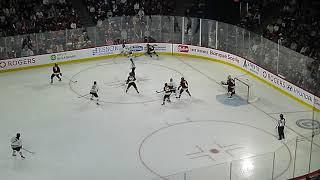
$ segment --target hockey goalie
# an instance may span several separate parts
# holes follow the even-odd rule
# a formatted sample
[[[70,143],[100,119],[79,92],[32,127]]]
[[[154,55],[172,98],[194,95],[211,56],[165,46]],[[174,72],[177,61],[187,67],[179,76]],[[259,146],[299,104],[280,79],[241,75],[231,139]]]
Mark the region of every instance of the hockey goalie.
[[[232,98],[235,93],[235,80],[230,76],[232,75],[228,75],[226,83],[225,81],[221,81],[222,86],[223,85],[226,85],[228,88],[228,96],[229,94],[228,98]]]

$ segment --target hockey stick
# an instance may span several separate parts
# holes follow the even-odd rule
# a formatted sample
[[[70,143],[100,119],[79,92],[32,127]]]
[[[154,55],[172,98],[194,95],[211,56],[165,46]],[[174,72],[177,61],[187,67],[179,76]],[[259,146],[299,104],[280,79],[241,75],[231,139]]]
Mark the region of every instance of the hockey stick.
[[[67,77],[68,76],[62,76],[67,79],[73,83],[79,82],[76,80],[74,81]]]
[[[156,93],[161,93],[165,91],[163,90],[161,91],[156,91]]]
[[[120,80],[116,80],[118,81],[107,82],[103,84],[108,85],[112,86],[112,85],[121,83]]]
[[[31,154],[35,154],[35,152],[30,151],[24,148],[22,148],[23,150]]]
[[[86,93],[88,94],[85,94],[77,97],[80,98],[85,97],[86,96],[90,94],[91,93]]]

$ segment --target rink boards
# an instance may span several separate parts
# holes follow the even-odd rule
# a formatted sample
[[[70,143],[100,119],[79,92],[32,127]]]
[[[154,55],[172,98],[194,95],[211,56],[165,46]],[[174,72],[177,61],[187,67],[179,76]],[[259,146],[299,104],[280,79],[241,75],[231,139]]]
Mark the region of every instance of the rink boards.
[[[320,111],[320,98],[312,94],[274,74],[258,66],[254,63],[241,57],[225,52],[214,49],[189,45],[165,43],[152,43],[155,47],[155,51],[161,54],[184,56],[189,56],[213,61],[226,64],[238,69],[267,84],[279,91],[294,99],[302,104],[318,111]],[[109,46],[104,46],[86,49],[77,50],[57,53],[34,56],[19,58],[3,60],[0,61],[0,72],[4,72],[20,70],[41,67],[50,66],[55,63],[61,64],[97,60],[116,57],[122,52],[122,45],[113,45]],[[139,56],[145,53],[146,43],[129,44],[134,53]]]

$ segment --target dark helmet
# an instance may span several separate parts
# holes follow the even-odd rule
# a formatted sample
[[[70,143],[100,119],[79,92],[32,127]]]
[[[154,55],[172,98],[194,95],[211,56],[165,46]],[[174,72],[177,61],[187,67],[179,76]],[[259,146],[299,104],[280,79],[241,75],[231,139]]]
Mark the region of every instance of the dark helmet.
[[[283,114],[280,114],[280,118],[283,118]]]
[[[169,84],[165,83],[164,85],[167,86]]]
[[[20,137],[20,133],[18,133],[15,135],[19,138]]]
[[[94,85],[97,84],[96,80],[95,82],[94,80]]]

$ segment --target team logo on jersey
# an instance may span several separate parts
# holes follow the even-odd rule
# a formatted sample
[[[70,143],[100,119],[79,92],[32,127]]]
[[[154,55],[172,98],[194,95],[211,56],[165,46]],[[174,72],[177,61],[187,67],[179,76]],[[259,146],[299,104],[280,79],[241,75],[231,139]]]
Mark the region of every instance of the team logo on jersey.
[[[182,52],[187,53],[189,52],[189,47],[185,45],[179,45],[178,48],[178,52]]]
[[[56,55],[51,55],[50,58],[52,61],[56,60]]]
[[[143,51],[143,46],[134,45],[130,47],[131,51],[136,52]]]

